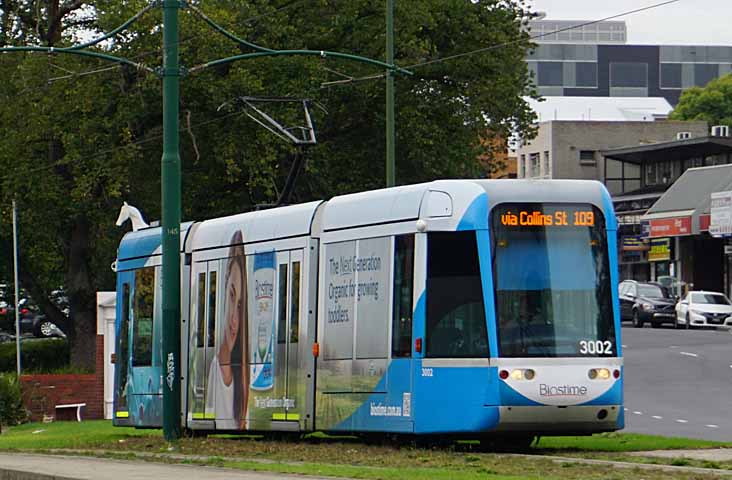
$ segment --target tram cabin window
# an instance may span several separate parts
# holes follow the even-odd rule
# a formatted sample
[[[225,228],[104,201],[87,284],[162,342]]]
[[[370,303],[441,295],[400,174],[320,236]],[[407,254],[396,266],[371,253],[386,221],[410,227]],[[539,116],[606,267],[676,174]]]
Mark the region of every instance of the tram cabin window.
[[[477,245],[475,232],[440,232],[430,233],[428,237],[427,296],[426,356],[442,358],[480,358],[488,356],[488,347],[484,305]]]

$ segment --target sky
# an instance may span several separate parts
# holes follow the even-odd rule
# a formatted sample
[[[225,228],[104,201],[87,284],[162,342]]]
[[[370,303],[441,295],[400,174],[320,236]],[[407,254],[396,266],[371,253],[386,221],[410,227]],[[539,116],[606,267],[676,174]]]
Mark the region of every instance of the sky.
[[[627,22],[628,44],[695,45],[721,45],[732,46],[732,0],[679,0],[678,2],[615,19]],[[564,20],[594,20],[662,2],[662,0],[532,0],[533,10],[547,12],[547,19]]]

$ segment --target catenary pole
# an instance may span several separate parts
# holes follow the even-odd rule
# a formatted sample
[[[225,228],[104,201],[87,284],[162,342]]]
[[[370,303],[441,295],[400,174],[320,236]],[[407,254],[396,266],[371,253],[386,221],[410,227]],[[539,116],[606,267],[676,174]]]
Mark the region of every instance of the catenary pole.
[[[180,305],[180,229],[181,207],[181,182],[179,144],[179,92],[180,74],[178,44],[178,12],[182,2],[178,0],[164,0],[163,5],[163,127],[163,151],[161,165],[162,228],[163,232],[162,247],[163,356],[165,368],[165,379],[163,389],[163,432],[166,440],[175,440],[181,437],[180,360],[180,322],[181,318]]]
[[[17,217],[17,205],[14,199],[12,203],[13,213],[13,247],[14,269],[14,287],[15,309],[15,321],[16,343],[16,370],[18,381],[20,380],[21,368],[21,346],[20,342],[21,336],[20,322],[19,303],[18,265]]]
[[[395,185],[395,95],[394,73],[392,69],[387,69],[386,72],[386,186],[391,187]],[[386,0],[386,64],[393,65],[394,58],[394,28],[393,24],[394,6],[394,0]]]

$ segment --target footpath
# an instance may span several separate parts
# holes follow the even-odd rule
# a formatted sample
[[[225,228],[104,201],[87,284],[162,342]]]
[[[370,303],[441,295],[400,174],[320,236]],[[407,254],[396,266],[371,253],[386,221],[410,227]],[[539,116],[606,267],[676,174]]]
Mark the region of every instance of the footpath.
[[[53,454],[0,453],[0,480],[202,480],[333,480],[333,477],[325,477],[276,473],[250,472],[236,469],[174,463],[160,463],[165,461],[180,462],[202,461],[211,457],[173,454],[163,455],[141,452],[134,454],[135,460],[121,460],[83,456],[74,451],[57,451]],[[619,469],[637,469],[712,475],[732,478],[732,470],[656,464],[544,455],[506,454],[508,456],[542,458],[558,463],[576,463],[612,466]],[[685,450],[638,452],[631,454],[646,457],[685,458],[703,460],[732,461],[732,449],[713,449],[709,450]],[[111,452],[97,451],[100,456]],[[238,461],[247,459],[231,458],[227,460]],[[270,462],[259,460],[263,465]]]
[[[164,464],[152,462],[113,460],[87,457],[9,453],[0,453],[0,479],[5,480],[171,480],[274,480],[291,479],[326,480],[326,477],[305,476],[276,473],[262,473],[212,467]]]

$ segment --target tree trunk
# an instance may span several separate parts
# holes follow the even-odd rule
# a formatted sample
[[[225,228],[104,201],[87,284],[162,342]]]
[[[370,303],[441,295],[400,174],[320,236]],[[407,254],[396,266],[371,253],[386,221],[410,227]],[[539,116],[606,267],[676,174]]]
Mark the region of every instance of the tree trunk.
[[[69,267],[66,284],[73,326],[73,330],[66,333],[69,337],[71,350],[71,364],[76,367],[93,370],[95,365],[96,326],[95,311],[95,293],[89,272],[88,258],[90,247],[90,227],[88,219],[83,214],[75,218],[73,223],[69,248]]]

